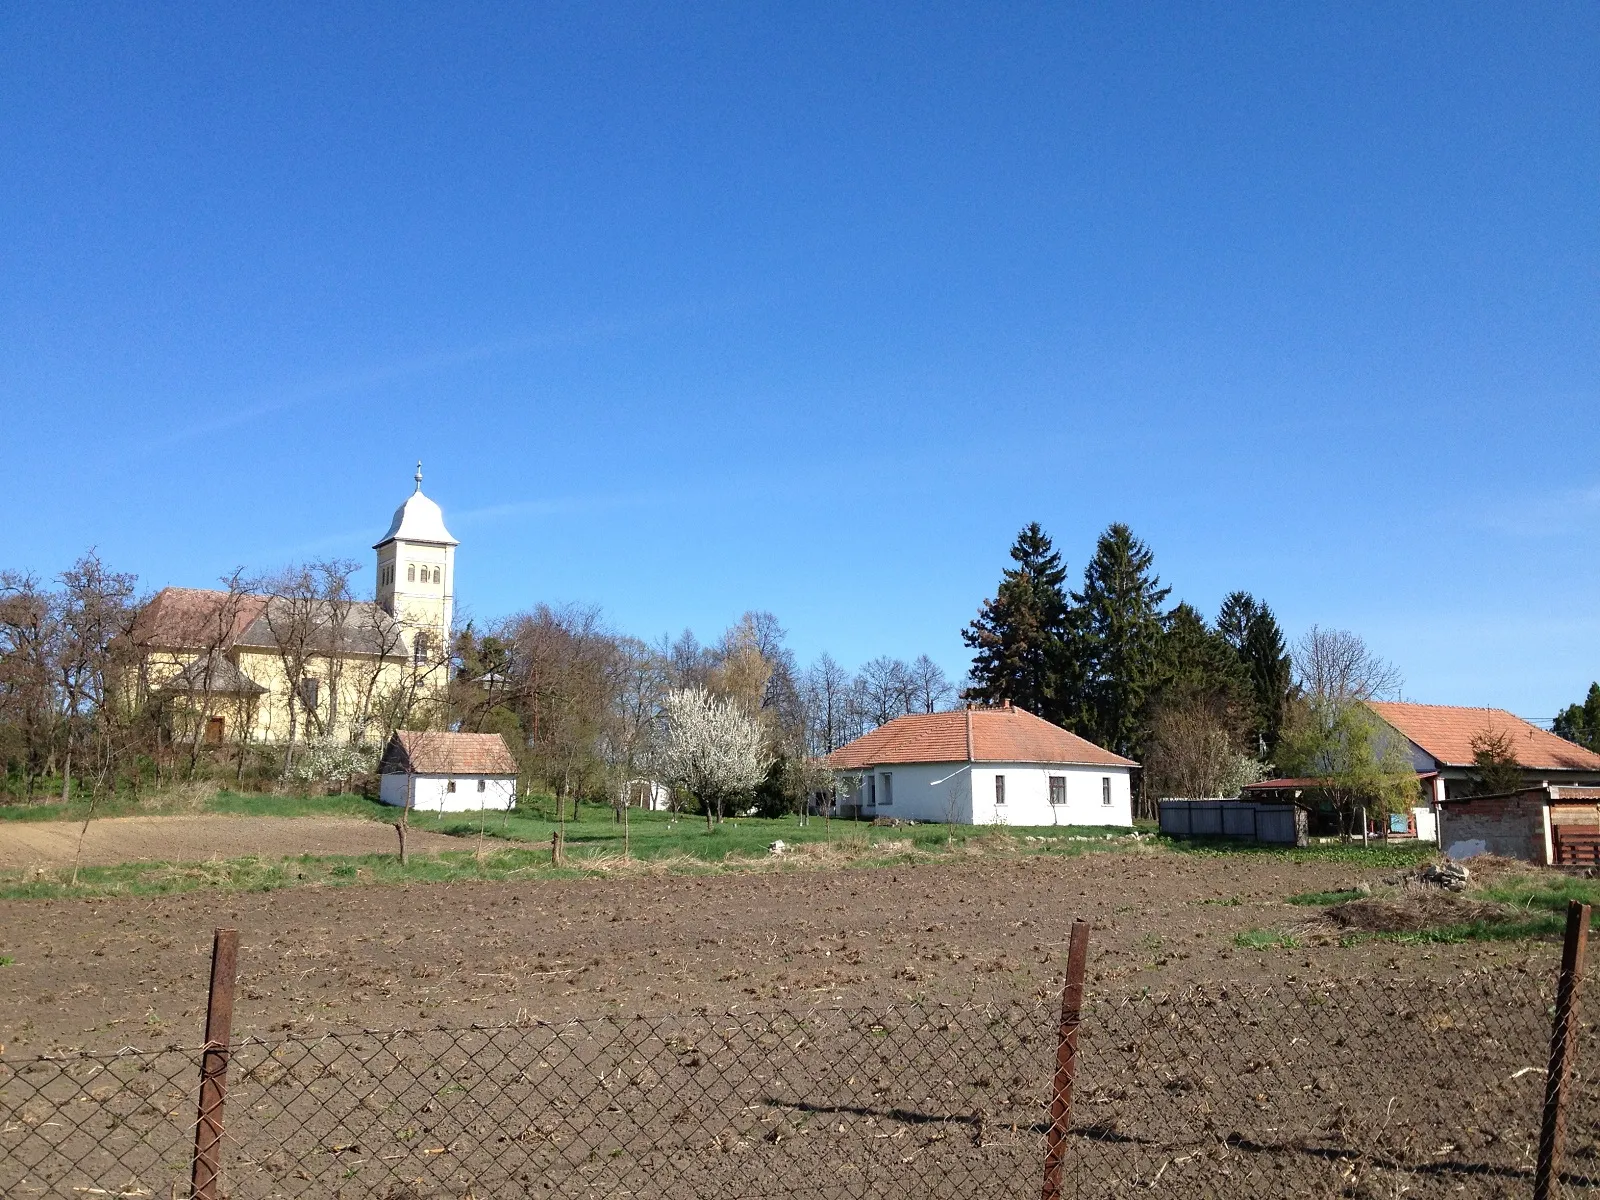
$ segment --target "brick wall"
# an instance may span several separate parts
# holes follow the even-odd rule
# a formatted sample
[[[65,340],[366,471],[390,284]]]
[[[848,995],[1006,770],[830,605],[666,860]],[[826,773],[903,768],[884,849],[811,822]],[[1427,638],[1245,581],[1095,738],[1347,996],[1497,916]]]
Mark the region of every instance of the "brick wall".
[[[1543,789],[1513,795],[1447,802],[1443,806],[1443,828],[1442,845],[1448,858],[1464,858],[1486,853],[1542,864],[1546,862],[1544,827],[1544,809],[1548,798]]]

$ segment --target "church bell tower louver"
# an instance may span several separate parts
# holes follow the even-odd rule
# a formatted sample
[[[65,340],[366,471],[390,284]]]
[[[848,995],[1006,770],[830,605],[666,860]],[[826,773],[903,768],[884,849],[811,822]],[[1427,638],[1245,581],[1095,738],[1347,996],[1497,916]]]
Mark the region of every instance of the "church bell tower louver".
[[[374,546],[377,556],[377,602],[410,632],[414,661],[420,665],[438,663],[447,655],[453,610],[454,558],[458,543],[445,527],[440,506],[422,492],[422,465],[419,460],[414,478],[416,490],[395,512],[387,534]]]

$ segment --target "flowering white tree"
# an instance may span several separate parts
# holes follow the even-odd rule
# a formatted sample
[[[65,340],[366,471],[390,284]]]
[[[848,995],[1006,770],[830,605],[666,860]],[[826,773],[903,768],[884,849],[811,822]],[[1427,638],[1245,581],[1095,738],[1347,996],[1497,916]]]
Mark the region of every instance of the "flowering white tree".
[[[669,691],[662,706],[667,730],[659,751],[661,772],[672,782],[684,787],[701,802],[709,825],[722,818],[725,799],[752,789],[763,780],[773,761],[767,750],[764,730],[735,700],[716,696],[699,687]]]

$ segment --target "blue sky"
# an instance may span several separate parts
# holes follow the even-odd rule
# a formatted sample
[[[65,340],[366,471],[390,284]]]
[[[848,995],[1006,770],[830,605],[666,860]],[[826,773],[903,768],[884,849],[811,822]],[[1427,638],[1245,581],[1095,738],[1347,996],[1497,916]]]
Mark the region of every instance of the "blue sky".
[[[708,637],[751,607],[777,612],[801,658],[931,654],[958,674],[966,663],[958,632],[994,586],[1017,528],[1041,520],[1078,573],[1104,525],[1122,519],[1152,546],[1164,582],[1208,612],[1234,587],[1271,602],[1292,636],[1313,622],[1356,630],[1404,670],[1407,697],[1549,715],[1600,677],[1600,302],[1600,9],[1591,4],[745,5],[7,5],[0,18],[0,389],[5,445],[0,564],[54,573],[90,544],[152,589],[329,553],[366,563],[419,458],[458,538],[460,599],[483,620],[543,601],[598,603],[616,626],[646,637],[690,627]]]

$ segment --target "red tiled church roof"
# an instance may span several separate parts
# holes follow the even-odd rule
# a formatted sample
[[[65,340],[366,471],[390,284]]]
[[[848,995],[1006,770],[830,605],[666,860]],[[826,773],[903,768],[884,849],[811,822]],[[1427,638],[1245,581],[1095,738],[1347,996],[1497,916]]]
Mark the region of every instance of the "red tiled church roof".
[[[1461,767],[1474,765],[1473,738],[1483,732],[1510,733],[1518,764],[1531,770],[1600,770],[1600,755],[1541,729],[1502,709],[1369,701],[1372,711],[1442,765]]]
[[[838,769],[855,769],[886,764],[964,762],[1053,763],[1134,767],[1139,766],[1019,707],[979,708],[898,717],[826,756],[825,764]]]

